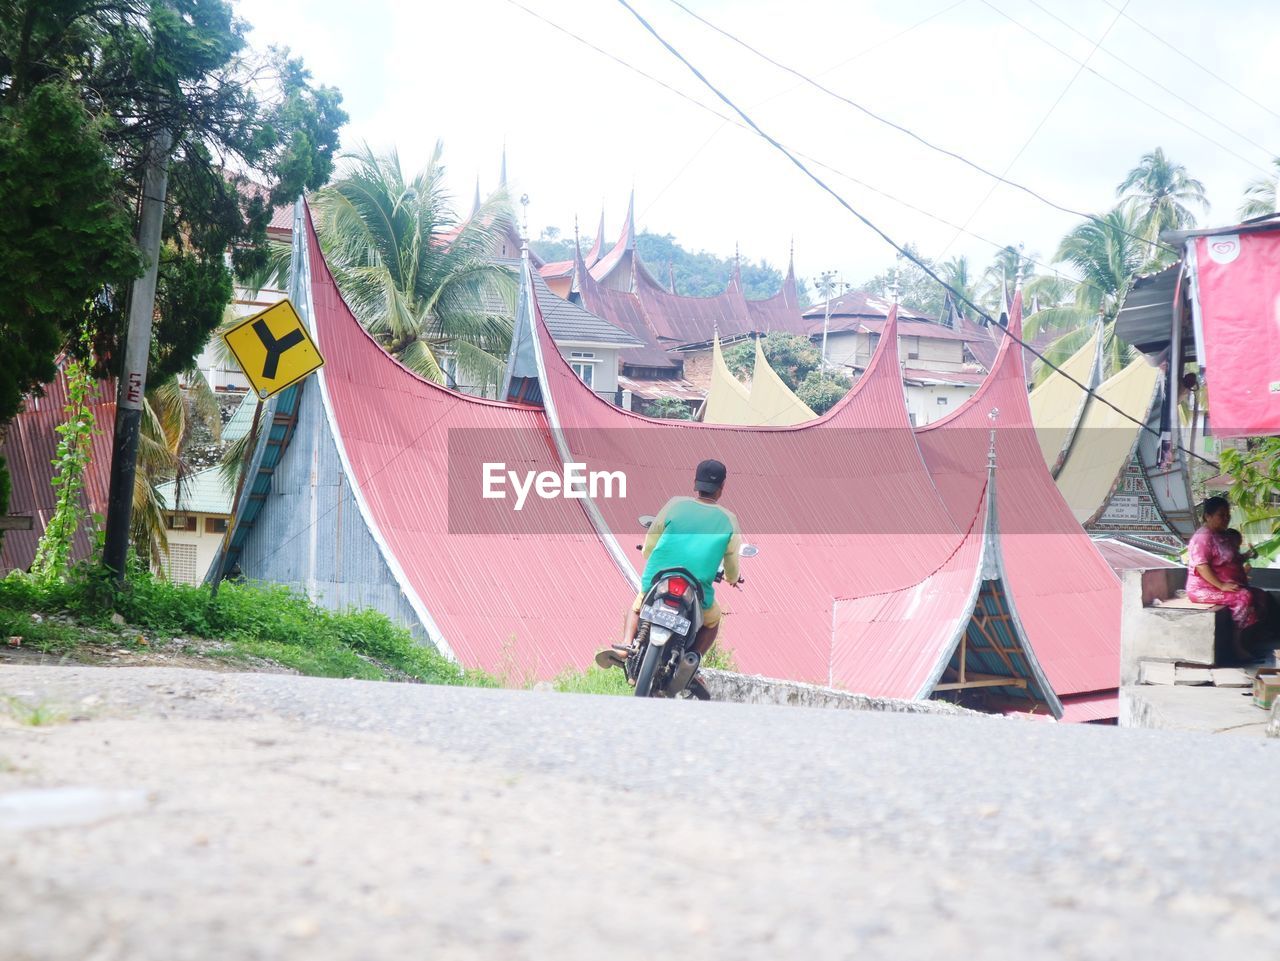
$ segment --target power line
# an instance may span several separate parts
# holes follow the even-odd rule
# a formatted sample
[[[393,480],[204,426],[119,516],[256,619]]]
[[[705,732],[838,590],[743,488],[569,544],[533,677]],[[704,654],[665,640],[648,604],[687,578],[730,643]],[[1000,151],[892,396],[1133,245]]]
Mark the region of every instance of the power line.
[[[818,76],[824,76],[836,71],[893,42],[969,1],[970,0],[955,0],[955,1],[892,35],[878,41],[824,70],[819,72]],[[659,200],[687,171],[695,160],[718,135],[724,127],[718,128],[699,146],[671,179],[648,203],[636,220],[642,221],[649,210],[652,210]],[[797,83],[767,97],[753,105],[754,110],[802,87],[804,83]],[[724,118],[726,123],[734,123],[731,118]],[[743,127],[739,122],[736,126]]]
[[[780,62],[684,5],[680,0],[669,1],[698,21],[777,68],[793,75],[814,88],[907,136],[928,148],[958,161],[982,174],[1023,192],[1044,204],[1062,212],[1107,226],[1099,216],[1059,204],[1029,187],[1000,175],[957,152],[934,143],[909,128],[886,117],[824,85],[795,68]],[[1121,230],[1125,235],[1146,245],[1152,243],[1148,238]],[[1173,253],[1180,253],[1174,248],[1157,241],[1154,245]]]
[[[1148,109],[1179,125],[1259,171],[1266,173],[1258,164],[1200,130],[1139,96],[1108,77],[1089,67],[1089,73],[1128,96]],[[989,0],[980,0],[983,4],[1013,24],[1051,48],[1061,55],[1079,64],[1083,62],[1055,44],[1033,29],[1022,23],[995,5]]]
[[[1272,149],[1254,140],[1247,135],[1225,123],[1218,117],[1208,112],[1170,88],[1154,77],[1135,66],[1109,49],[1102,47],[1102,52],[1176,99],[1232,134],[1269,155],[1275,153]],[[1036,0],[1027,1],[1067,29],[1087,40],[1091,39],[1085,34]],[[1118,9],[1116,20],[1126,16],[1128,0],[1124,8]]]
[[[1280,119],[1280,113],[1268,106],[1204,65],[1149,28],[1126,12],[1122,16],[1164,46],[1231,90],[1278,119]],[[1115,10],[1115,5],[1108,0],[1101,1]]]
[[[532,10],[516,0],[506,1],[556,30],[632,72],[674,94],[724,122],[751,133],[751,128],[736,118],[727,115],[600,47],[589,40]],[[959,225],[800,151],[793,151],[797,155],[823,169],[942,225],[961,232],[999,250],[1009,245],[997,242]],[[1111,296],[1109,292],[1085,279],[1076,277],[1056,267],[1023,255],[1024,260],[1077,284],[1090,288],[1106,296]],[[1054,208],[1101,223],[1100,218],[1050,204]],[[1125,233],[1147,245],[1148,239]]]
[[[1076,70],[1048,110],[1020,148],[1005,167],[1002,176],[1007,175],[1046,124],[1086,68],[1087,62],[1091,59],[1120,18],[1117,13],[1100,38],[1094,42],[1089,54]],[[966,229],[990,199],[999,186],[998,182],[992,184],[986,195],[975,207],[965,222]],[[944,254],[958,238],[958,234],[942,249]],[[1125,0],[1126,6],[1131,0]]]
[[[785,147],[767,133],[731,99],[710,81],[704,74],[673,46],[626,0],[617,0],[670,54],[678,60],[714,94],[731,109],[763,139],[784,155],[789,161],[846,210],[955,297],[957,301],[968,305],[989,325],[998,322],[962,292],[948,284],[908,248],[899,244],[865,216],[851,206],[848,202]],[[1006,328],[1003,333],[1020,346],[1027,350],[1084,392],[1142,429],[1159,436],[1159,432],[1142,421],[1133,417],[1051,362],[1038,351]],[[1215,467],[1220,466],[1211,460],[1178,445],[1178,449]]]

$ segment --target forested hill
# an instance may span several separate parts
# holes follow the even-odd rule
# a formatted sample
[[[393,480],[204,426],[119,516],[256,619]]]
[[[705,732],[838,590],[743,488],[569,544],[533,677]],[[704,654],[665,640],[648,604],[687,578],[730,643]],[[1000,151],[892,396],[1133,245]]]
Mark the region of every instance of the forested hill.
[[[706,297],[721,293],[728,283],[733,267],[732,258],[722,258],[705,251],[691,252],[679,244],[674,235],[646,232],[637,235],[637,248],[643,261],[658,281],[665,286],[668,282],[668,264],[673,266],[677,293],[688,296]],[[741,271],[746,296],[750,299],[764,299],[779,292],[784,275],[783,271],[764,260],[753,262],[743,259]],[[545,228],[540,238],[530,244],[531,249],[546,261],[567,260],[573,258],[573,240],[554,228]],[[798,281],[801,304],[808,304],[808,293],[803,282]],[[591,238],[581,238],[584,254],[592,242]]]

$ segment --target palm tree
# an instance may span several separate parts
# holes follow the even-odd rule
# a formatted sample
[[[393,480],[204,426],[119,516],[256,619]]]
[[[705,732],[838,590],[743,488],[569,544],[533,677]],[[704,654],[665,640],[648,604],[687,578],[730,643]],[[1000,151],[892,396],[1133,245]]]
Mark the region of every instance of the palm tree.
[[[1144,237],[1152,247],[1152,258],[1168,263],[1175,253],[1157,246],[1161,231],[1191,228],[1196,222],[1195,207],[1203,214],[1209,207],[1203,183],[1188,176],[1186,166],[1168,160],[1160,146],[1143,155],[1138,165],[1130,171],[1117,189],[1117,197],[1136,202],[1140,211],[1137,233]]]
[[[1277,213],[1280,209],[1277,205],[1277,183],[1280,179],[1280,157],[1272,159],[1272,165],[1276,172],[1273,176],[1256,178],[1247,185],[1242,203],[1238,211],[1239,219],[1245,220]]]
[[[336,280],[353,312],[388,351],[425,378],[441,383],[449,381],[441,365],[445,356],[456,357],[457,369],[484,387],[499,383],[511,337],[516,285],[511,272],[491,259],[513,220],[504,190],[497,191],[469,217],[461,219],[453,212],[444,184],[443,145],[438,141],[426,168],[407,181],[396,152],[377,157],[367,146],[352,157],[339,179],[319,191],[314,200],[320,240]]]
[[[999,310],[1005,301],[1012,298],[1012,292],[1019,282],[1031,276],[1034,268],[1032,261],[1024,255],[1022,243],[1017,245],[1007,245],[998,252],[992,262],[984,272],[980,290],[983,306],[994,312]]]
[[[938,267],[939,276],[951,289],[960,294],[968,301],[974,303],[978,302],[977,282],[972,273],[972,269],[967,257],[962,255],[943,261]],[[955,305],[958,312],[965,317],[971,319],[971,309],[965,302],[956,302]]]
[[[1119,206],[1100,217],[1082,222],[1063,238],[1053,260],[1069,266],[1082,279],[1075,285],[1073,303],[1045,308],[1028,318],[1024,333],[1030,339],[1049,330],[1061,335],[1042,351],[1046,360],[1058,367],[1088,341],[1093,331],[1093,323],[1100,318],[1103,323],[1107,373],[1116,372],[1126,360],[1129,351],[1114,336],[1114,320],[1134,275],[1159,265],[1149,260],[1149,245],[1141,238],[1140,225],[1146,211],[1131,202]],[[1037,382],[1047,376],[1051,368],[1038,361],[1033,378]]]
[[[209,425],[216,439],[220,431],[220,418],[217,400],[204,377],[197,369],[183,373],[188,387],[184,388],[174,376],[151,387],[146,391],[139,440],[138,467],[135,479],[131,520],[131,534],[135,549],[155,569],[159,569],[168,552],[167,526],[165,522],[165,509],[158,496],[157,487],[164,482],[176,479],[180,502],[182,479],[187,469],[181,455],[196,420]]]

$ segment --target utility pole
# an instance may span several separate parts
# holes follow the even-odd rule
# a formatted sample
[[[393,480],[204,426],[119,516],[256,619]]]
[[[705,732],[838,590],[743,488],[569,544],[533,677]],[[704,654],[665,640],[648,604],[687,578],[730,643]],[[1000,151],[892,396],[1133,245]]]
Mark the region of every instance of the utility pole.
[[[129,322],[120,374],[113,445],[103,561],[118,581],[123,581],[130,542],[132,502],[135,480],[140,427],[149,358],[160,245],[166,197],[169,155],[172,147],[172,133],[161,129],[149,144],[144,175],[139,230],[139,244],[147,265],[144,274],[134,282],[130,301]]]
[[[817,288],[824,300],[824,320],[820,367],[825,373],[827,362],[827,345],[831,306],[831,298],[837,288],[835,282],[836,272],[828,270],[821,273],[816,282]]]

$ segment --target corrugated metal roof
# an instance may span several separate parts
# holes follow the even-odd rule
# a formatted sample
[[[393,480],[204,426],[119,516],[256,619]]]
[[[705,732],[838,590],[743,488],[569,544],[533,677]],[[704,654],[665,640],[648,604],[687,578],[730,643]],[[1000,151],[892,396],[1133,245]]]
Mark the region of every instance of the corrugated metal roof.
[[[954,517],[968,516],[982,483],[980,468],[986,461],[990,410],[999,409],[997,432],[1001,482],[999,512],[1002,548],[1011,590],[1023,625],[1055,691],[1060,695],[1116,689],[1119,677],[1120,597],[1118,580],[1071,512],[1046,469],[1032,421],[1021,354],[1012,338],[1004,338],[989,380],[952,415],[914,430],[932,477]],[[1021,329],[1021,293],[1017,294],[1009,329],[1017,335]]]
[[[580,305],[559,297],[549,289],[541,275],[535,271],[532,275],[534,287],[543,318],[556,342],[562,344],[577,344],[616,347],[622,349],[642,347],[644,342],[619,327],[585,309]]]
[[[831,320],[851,318],[878,319],[882,321],[888,317],[892,302],[863,290],[850,290],[829,301]],[[930,321],[930,318],[899,304],[897,314],[900,326],[904,326],[907,321]],[[826,315],[828,302],[820,302],[804,309],[803,316],[810,320],[822,321]]]
[[[234,491],[224,483],[220,464],[185,475],[181,480],[169,481],[156,486],[156,492],[159,500],[165,510],[230,515]]]
[[[482,500],[482,463],[498,460],[518,470],[561,471],[541,410],[469,397],[424,381],[388,355],[361,327],[343,301],[324,262],[312,230],[307,237],[315,332],[327,362],[319,380],[334,431],[376,538],[386,547],[388,564],[403,577],[403,588],[429,615],[448,646],[464,664],[519,678],[550,676],[567,667],[588,665],[596,647],[617,639],[623,612],[633,593],[623,579],[607,569],[610,564],[577,501],[535,498],[517,514],[509,501]]]
[[[258,402],[256,398],[252,392],[246,392],[244,396],[233,412],[226,424],[222,426],[221,437],[223,442],[229,444],[239,440],[249,433],[252,427],[254,412]]]
[[[1116,573],[1126,570],[1165,569],[1179,568],[1183,565],[1175,563],[1169,559],[1111,537],[1094,538],[1094,544]]]
[[[1123,341],[1146,353],[1153,353],[1164,349],[1170,344],[1174,323],[1174,301],[1183,262],[1179,261],[1163,270],[1136,278],[1130,287],[1117,314],[1114,327],[1115,335]]]
[[[548,411],[465,397],[421,380],[383,352],[344,306],[309,232],[314,326],[329,363],[320,376],[328,416],[363,512],[406,592],[464,664],[545,676],[569,664],[584,665],[596,646],[614,637],[643,558],[627,550],[623,578],[610,552],[640,540],[637,515],[656,511],[670,496],[687,493],[695,463],[712,455],[730,465],[724,502],[762,553],[744,564],[746,590],[717,592],[726,615],[723,639],[745,671],[917,697],[921,665],[937,666],[939,637],[955,627],[957,583],[974,584],[976,550],[965,540],[981,517],[990,406],[1001,407],[999,537],[1011,603],[1055,690],[1068,695],[1114,690],[1118,679],[1119,584],[1056,493],[1034,438],[1020,355],[1005,344],[995,370],[977,394],[946,420],[914,431],[908,426],[894,336],[884,337],[865,375],[833,410],[804,426],[743,428],[654,420],[617,409],[586,388],[559,354],[544,324],[536,332]],[[531,500],[517,513],[509,501],[481,497],[481,464],[498,460],[524,470],[560,472],[562,457],[627,475],[625,498]],[[893,609],[878,613],[874,623],[910,625],[884,628],[883,643],[847,631],[837,636],[838,599],[892,594]]]
[[[922,320],[899,321],[897,326],[899,337],[917,337],[950,341],[966,341],[967,337],[962,333],[932,321]],[[860,332],[881,336],[885,323],[884,319],[853,317],[844,317],[837,319],[833,318],[828,328],[829,332],[839,333]],[[806,318],[805,334],[813,335],[821,334],[825,322],[820,316],[816,321],[811,318]]]
[[[761,554],[742,565],[749,584],[741,592],[723,589],[716,593],[726,613],[723,639],[744,671],[824,683],[832,680],[859,691],[861,678],[833,673],[832,599],[857,593],[891,590],[920,581],[958,540],[955,525],[938,498],[909,427],[894,351],[882,349],[850,394],[823,417],[798,427],[750,428],[655,421],[608,406],[574,384],[572,371],[557,357],[547,358],[547,385],[573,456],[595,467],[625,471],[629,483],[627,500],[601,500],[597,504],[611,537],[623,544],[638,538],[637,515],[655,512],[669,497],[688,492],[694,467],[703,458],[716,457],[730,466],[724,504],[737,514],[746,538],[761,547]],[[639,571],[639,553],[631,559]]]
[[[32,530],[6,532],[0,545],[0,571],[27,569],[34,558],[38,542],[56,506],[56,498],[52,483],[54,472],[53,463],[60,438],[55,429],[65,421],[64,409],[67,401],[65,359],[59,362],[59,371],[55,380],[43,386],[41,396],[29,395],[24,398],[22,411],[9,423],[0,452],[5,457],[12,483],[9,513],[33,517]],[[116,407],[115,380],[103,380],[89,398],[95,424],[82,501],[89,514],[106,515],[112,442]],[[72,557],[77,560],[88,556],[93,542],[87,525],[80,526],[72,546]]]

